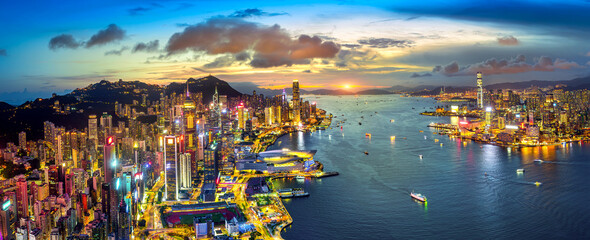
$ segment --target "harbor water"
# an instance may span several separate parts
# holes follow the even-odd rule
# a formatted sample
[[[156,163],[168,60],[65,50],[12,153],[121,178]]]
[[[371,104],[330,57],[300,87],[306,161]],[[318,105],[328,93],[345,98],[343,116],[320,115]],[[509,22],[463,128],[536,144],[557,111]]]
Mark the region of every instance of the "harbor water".
[[[398,95],[375,96],[306,96],[305,100],[311,101],[335,116],[330,129],[308,133],[294,133],[283,136],[270,149],[317,149],[315,159],[323,163],[326,171],[339,171],[339,176],[317,179],[287,179],[274,182],[277,188],[302,187],[311,197],[283,200],[294,221],[282,234],[284,239],[399,239],[403,238],[438,239],[590,239],[590,143],[574,143],[557,146],[515,149],[483,144],[436,134],[426,126],[432,122],[452,123],[450,118],[423,116],[418,114],[438,105],[447,105],[428,98],[405,98]],[[428,200],[427,205],[413,200],[409,194],[413,190],[426,196]],[[515,171],[521,168],[525,170],[521,175]],[[542,163],[534,162],[542,158]],[[536,187],[535,182],[543,183]]]

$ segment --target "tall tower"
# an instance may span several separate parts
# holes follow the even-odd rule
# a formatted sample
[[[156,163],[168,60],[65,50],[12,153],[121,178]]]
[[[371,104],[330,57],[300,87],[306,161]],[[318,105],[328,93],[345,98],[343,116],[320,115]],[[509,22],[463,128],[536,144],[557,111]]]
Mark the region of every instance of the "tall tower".
[[[26,149],[26,132],[22,131],[23,132],[20,132],[18,136],[19,140],[19,148],[22,149]]]
[[[481,72],[477,72],[477,104],[478,108],[483,109],[483,87],[482,74]]]
[[[98,123],[97,116],[95,115],[89,115],[88,124],[88,139],[93,140],[95,144],[97,143],[98,135]]]
[[[116,168],[116,164],[115,143],[115,139],[113,136],[108,136],[104,145],[103,159],[103,167],[105,183],[110,184],[112,184],[112,180],[114,175],[114,169]]]
[[[300,122],[300,97],[299,84],[298,80],[293,80],[293,89],[292,87],[293,95],[293,123],[295,124],[299,124]]]
[[[221,112],[220,108],[219,95],[217,89],[217,87],[215,87],[215,92],[213,96],[213,105],[214,105],[212,110],[214,111],[215,115],[218,119],[218,127],[222,128],[221,127]]]
[[[17,201],[17,209],[18,217],[21,218],[28,218],[28,195],[27,182],[24,177],[19,177],[16,184],[17,190],[17,195],[16,193]]]
[[[165,175],[165,197],[164,197],[166,201],[174,201],[178,200],[178,191],[177,180],[178,176],[177,165],[178,154],[177,149],[177,140],[175,136],[164,136],[164,143],[165,144],[164,151]]]

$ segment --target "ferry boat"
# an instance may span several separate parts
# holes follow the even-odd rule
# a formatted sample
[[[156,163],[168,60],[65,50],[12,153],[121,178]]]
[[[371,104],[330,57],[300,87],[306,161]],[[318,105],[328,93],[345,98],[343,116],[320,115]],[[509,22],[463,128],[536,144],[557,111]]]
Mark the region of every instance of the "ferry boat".
[[[288,188],[284,189],[279,189],[278,192],[279,197],[284,198],[301,197],[305,197],[309,196],[309,193],[305,192],[302,188],[296,188],[290,189],[292,188]]]
[[[535,159],[534,162],[542,163],[544,161],[540,159]]]
[[[516,172],[519,173],[524,173],[524,169],[520,168],[522,169],[517,169]]]
[[[305,178],[305,176],[299,175],[298,174],[295,178],[299,180],[304,180]]]
[[[426,203],[427,202],[427,198],[421,194],[419,193],[414,193],[413,190],[410,194],[410,196],[414,199],[418,200],[418,201]]]

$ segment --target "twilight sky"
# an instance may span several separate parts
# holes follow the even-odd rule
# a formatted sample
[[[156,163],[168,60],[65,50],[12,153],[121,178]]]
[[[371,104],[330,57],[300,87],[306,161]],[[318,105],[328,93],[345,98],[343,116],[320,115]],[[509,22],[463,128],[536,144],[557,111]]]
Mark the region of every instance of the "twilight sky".
[[[363,88],[385,87],[395,85],[413,86],[422,84],[475,85],[474,72],[484,72],[484,84],[511,81],[540,80],[567,80],[590,75],[590,1],[487,1],[485,5],[480,1],[274,1],[270,3],[261,1],[123,1],[116,0],[90,1],[22,1],[3,2],[0,11],[0,93],[15,92],[55,92],[83,87],[101,80],[137,80],[159,84],[212,74],[230,82],[250,82],[265,87],[280,88],[298,78],[304,87],[339,88],[345,86]]]

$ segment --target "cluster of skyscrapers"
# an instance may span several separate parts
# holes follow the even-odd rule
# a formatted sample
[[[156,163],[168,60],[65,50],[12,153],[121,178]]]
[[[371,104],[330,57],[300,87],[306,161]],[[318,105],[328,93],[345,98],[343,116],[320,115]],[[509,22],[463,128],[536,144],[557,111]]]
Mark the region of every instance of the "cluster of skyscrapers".
[[[10,142],[2,151],[2,161],[24,166],[24,172],[0,182],[0,239],[129,239],[135,228],[144,227],[141,205],[149,198],[146,193],[157,187],[157,182],[163,183],[161,189],[156,189],[157,201],[173,201],[190,200],[204,202],[216,202],[215,185],[220,175],[233,173],[236,169],[236,160],[239,156],[237,143],[251,141],[262,128],[286,127],[297,128],[309,121],[315,121],[316,111],[315,105],[301,99],[298,80],[294,80],[292,98],[289,102],[286,94],[268,97],[254,93],[229,99],[215,90],[214,98],[203,101],[202,92],[190,93],[188,83],[183,94],[160,95],[160,100],[151,101],[143,97],[128,104],[114,103],[112,111],[89,115],[86,129],[66,129],[46,120],[43,131],[45,138],[27,142],[26,132],[20,132],[18,146]],[[40,166],[29,164],[37,158]],[[60,114],[68,117],[57,104]],[[119,82],[117,87],[125,87],[125,82]]]

